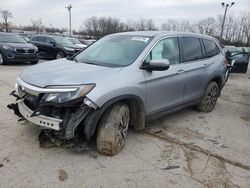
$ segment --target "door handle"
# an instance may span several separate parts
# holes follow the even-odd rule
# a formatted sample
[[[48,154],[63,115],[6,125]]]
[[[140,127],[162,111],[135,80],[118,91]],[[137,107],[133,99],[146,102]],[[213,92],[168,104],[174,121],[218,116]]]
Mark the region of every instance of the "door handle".
[[[181,74],[185,71],[183,70],[179,70],[178,69],[177,74]]]
[[[206,63],[205,62],[204,67],[207,67],[209,65]]]

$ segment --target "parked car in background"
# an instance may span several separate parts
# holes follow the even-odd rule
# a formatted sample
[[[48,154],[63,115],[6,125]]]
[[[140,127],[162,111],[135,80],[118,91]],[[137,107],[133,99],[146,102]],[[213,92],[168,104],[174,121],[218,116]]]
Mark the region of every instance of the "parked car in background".
[[[83,50],[81,48],[76,46],[66,38],[61,36],[45,35],[33,35],[31,39],[30,38],[30,43],[31,43],[38,47],[40,57],[42,58],[49,59],[57,59],[66,57],[71,56],[77,53],[81,50]]]
[[[0,32],[0,64],[7,64],[19,62],[31,62],[31,64],[35,64],[38,62],[39,58],[38,48],[24,40],[21,36],[11,33],[4,33]]]
[[[86,48],[88,45],[81,43],[78,39],[74,38],[68,38],[70,37],[66,38],[70,41],[76,46],[80,48]]]
[[[129,126],[133,126],[138,130],[145,129],[145,122],[155,119],[188,106],[196,106],[201,112],[211,112],[214,108],[225,82],[225,73],[226,69],[225,58],[218,42],[215,38],[206,35],[187,33],[152,31],[144,32],[132,32],[118,33],[106,36],[96,42],[72,58],[50,61],[27,69],[17,78],[16,89],[17,102],[9,105],[17,115],[22,116],[26,119],[43,128],[41,138],[47,138],[55,142],[70,145],[79,145],[80,141],[84,141],[80,148],[85,148],[85,144],[95,135],[97,136],[97,148],[99,152],[108,155],[115,155],[121,151],[125,143]]]
[[[234,62],[233,64],[230,72],[233,73],[246,73],[248,69],[249,59],[249,52],[247,52],[244,50],[242,51],[227,51],[226,53],[229,63]]]
[[[28,37],[21,35],[19,36],[21,37],[27,42],[29,42],[30,39]]]
[[[80,42],[88,46],[95,42],[97,41],[93,39],[87,39],[89,40],[85,39],[79,39]]]

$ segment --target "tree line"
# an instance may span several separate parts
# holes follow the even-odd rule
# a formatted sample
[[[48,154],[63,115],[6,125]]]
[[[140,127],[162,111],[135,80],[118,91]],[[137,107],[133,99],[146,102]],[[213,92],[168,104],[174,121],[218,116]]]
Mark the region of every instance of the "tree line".
[[[109,34],[120,32],[131,31],[162,30],[171,31],[192,32],[196,32],[209,35],[215,37],[219,39],[221,31],[223,16],[220,15],[215,17],[210,17],[196,21],[183,20],[167,19],[160,24],[156,24],[152,19],[140,19],[136,21],[134,20],[121,21],[120,19],[112,17],[94,17],[86,18],[83,22],[79,31],[73,30],[73,34],[83,35],[97,39]],[[250,46],[250,12],[246,12],[240,14],[236,16],[232,15],[228,15],[225,22],[224,30],[222,39],[222,43],[227,44],[232,44],[238,46]],[[16,26],[12,24],[9,20],[13,17],[12,13],[7,10],[0,10],[0,15],[2,18],[2,22],[0,22],[0,31],[4,31],[8,32],[12,29],[31,31],[38,33],[44,32],[51,33],[62,33],[68,30],[65,28],[56,28],[51,25],[51,23],[49,27],[44,26],[42,19],[35,20],[31,20],[31,24],[27,26]]]
[[[223,16],[218,16],[216,17],[210,17],[197,21],[181,20],[167,19],[159,26],[156,25],[152,19],[141,19],[137,21],[130,20],[123,22],[116,18],[108,17],[91,17],[84,20],[81,29],[81,33],[98,38],[100,38],[106,35],[118,32],[133,31],[140,31],[161,30],[170,31],[191,32],[195,32],[209,35],[215,37],[219,39],[220,37]],[[227,44],[233,44],[237,46],[250,46],[250,12],[246,13],[243,13],[238,16],[234,16],[230,15],[226,18],[222,39],[222,43]]]

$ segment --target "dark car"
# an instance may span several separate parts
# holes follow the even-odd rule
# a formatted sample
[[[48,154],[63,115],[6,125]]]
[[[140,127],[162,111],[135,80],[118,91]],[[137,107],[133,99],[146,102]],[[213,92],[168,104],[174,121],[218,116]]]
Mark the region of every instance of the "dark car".
[[[17,62],[32,62],[30,63],[35,64],[38,62],[39,58],[38,48],[24,40],[23,38],[15,34],[9,33],[1,33],[0,31],[0,64],[7,64]]]
[[[34,35],[30,40],[31,43],[38,47],[40,57],[42,58],[49,59],[56,59],[63,58],[69,56],[71,56],[77,53],[81,50],[81,48],[76,46],[66,38],[61,36],[41,35]]]
[[[233,73],[246,73],[248,68],[249,60],[249,53],[248,53],[244,51],[227,51],[226,54],[228,58],[229,62],[233,62],[233,64],[230,72]]]

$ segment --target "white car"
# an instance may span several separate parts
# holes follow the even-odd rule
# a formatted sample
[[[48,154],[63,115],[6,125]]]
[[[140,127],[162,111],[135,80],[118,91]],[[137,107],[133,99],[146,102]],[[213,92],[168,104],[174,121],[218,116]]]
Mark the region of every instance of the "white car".
[[[86,44],[82,44],[78,39],[74,38],[66,38],[76,46],[81,48],[85,48],[88,46]]]

